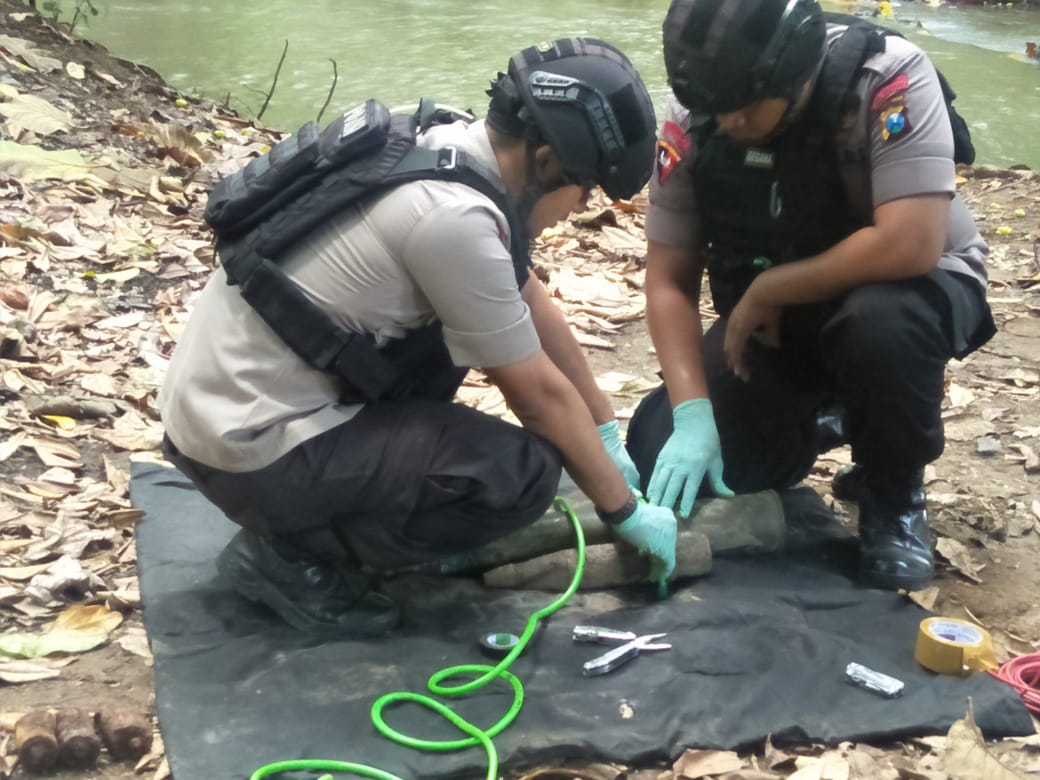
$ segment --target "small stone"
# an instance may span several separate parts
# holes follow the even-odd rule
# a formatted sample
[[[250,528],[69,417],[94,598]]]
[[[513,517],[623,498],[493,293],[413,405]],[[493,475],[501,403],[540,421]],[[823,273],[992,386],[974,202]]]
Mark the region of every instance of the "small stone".
[[[1002,452],[1002,445],[998,438],[991,436],[983,436],[976,440],[976,447],[977,453],[983,456],[991,456],[996,455]]]

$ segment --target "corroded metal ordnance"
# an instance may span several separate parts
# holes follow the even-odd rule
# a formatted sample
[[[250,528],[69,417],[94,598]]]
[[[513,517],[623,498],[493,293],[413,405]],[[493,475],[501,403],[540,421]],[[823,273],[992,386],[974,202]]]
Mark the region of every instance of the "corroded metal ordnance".
[[[66,708],[58,711],[56,715],[56,729],[58,761],[61,766],[77,769],[87,769],[95,766],[101,749],[101,742],[95,730],[94,721],[89,713],[79,708]]]
[[[57,745],[55,715],[48,711],[35,711],[23,715],[15,725],[15,739],[17,746],[19,765],[33,773],[48,773],[54,768],[57,758]]]
[[[96,713],[96,727],[100,733],[105,746],[116,761],[135,761],[149,752],[153,742],[153,727],[143,712],[127,709],[114,710]]]
[[[565,549],[543,555],[529,560],[506,564],[483,573],[483,581],[488,587],[556,590],[562,590],[570,584],[576,567],[576,549]],[[647,559],[627,544],[604,543],[587,546],[584,572],[579,589],[605,588],[646,582],[649,572]],[[687,529],[680,532],[676,552],[675,577],[701,576],[711,570],[712,556],[707,537],[698,531]]]
[[[726,498],[706,498],[698,500],[689,519],[679,519],[679,533],[688,528],[706,535],[713,555],[721,557],[775,552],[783,548],[785,527],[783,509],[779,496],[772,490]],[[441,573],[481,572],[509,563],[536,558],[549,553],[575,548],[575,533],[573,525],[567,515],[552,509],[532,524],[477,549],[437,562]],[[561,496],[567,499],[579,520],[588,546],[614,541],[612,533],[597,517],[591,503],[570,481],[561,484]]]

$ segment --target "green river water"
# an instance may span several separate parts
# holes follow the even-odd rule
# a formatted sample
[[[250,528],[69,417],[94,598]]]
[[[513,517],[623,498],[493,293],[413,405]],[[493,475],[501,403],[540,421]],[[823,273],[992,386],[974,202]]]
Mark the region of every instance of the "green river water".
[[[668,0],[219,0],[92,0],[100,13],[78,32],[107,46],[114,55],[151,65],[181,91],[224,101],[246,114],[256,114],[269,90],[285,40],[289,46],[274,96],[262,120],[267,125],[291,130],[317,115],[332,85],[334,59],[339,72],[336,89],[323,121],[372,95],[392,105],[411,104],[423,95],[482,114],[487,101],[483,91],[494,72],[505,67],[510,53],[533,43],[566,35],[603,37],[625,51],[643,75],[660,113],[668,94],[660,51],[660,27]],[[922,46],[949,78],[959,96],[956,105],[971,126],[979,162],[1005,166],[1021,163],[1040,170],[1040,62],[1025,58],[1025,41],[1040,41],[1040,8],[935,6],[914,2],[894,4],[894,17],[886,22]],[[874,6],[836,0],[823,3],[828,9],[849,12]],[[75,0],[63,0],[67,12]]]

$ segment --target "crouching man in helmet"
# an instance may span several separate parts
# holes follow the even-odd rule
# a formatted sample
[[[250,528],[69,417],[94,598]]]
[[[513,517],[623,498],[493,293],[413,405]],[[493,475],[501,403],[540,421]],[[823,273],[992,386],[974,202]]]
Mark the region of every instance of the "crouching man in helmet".
[[[591,188],[598,185],[612,198],[629,198],[645,185],[652,168],[657,125],[647,90],[627,57],[607,43],[592,39],[565,39],[520,51],[492,83],[487,120],[437,122],[419,135],[415,146],[450,151],[448,173],[469,160],[483,186],[429,176],[363,197],[293,243],[277,264],[305,305],[365,343],[399,378],[385,393],[359,392],[377,382],[372,366],[348,358],[335,361],[338,372],[320,370],[296,353],[246,298],[252,285],[230,286],[226,267],[218,268],[198,300],[172,358],[161,394],[166,454],[241,530],[218,558],[218,571],[245,597],[266,604],[299,629],[367,637],[385,632],[398,621],[399,609],[363,572],[398,570],[472,549],[535,520],[552,505],[563,465],[620,537],[648,555],[654,578],[666,578],[674,567],[676,531],[672,511],[635,499],[639,478],[622,444],[610,400],[598,389],[579,345],[543,285],[530,271],[527,239],[584,207]],[[502,392],[522,428],[451,401],[467,367],[479,367]]]
[[[688,513],[701,486],[718,494],[790,487],[804,478],[825,446],[818,421],[836,411],[855,463],[835,478],[834,496],[859,503],[862,583],[883,589],[922,588],[933,574],[933,555],[922,479],[924,466],[943,452],[942,404],[945,364],[980,347],[994,332],[985,294],[987,248],[955,189],[954,128],[936,70],[919,48],[860,19],[829,25],[815,0],[672,0],[664,25],[664,61],[674,97],[661,132],[646,221],[648,323],[666,384],[643,401],[629,427],[629,449],[646,484],[648,500]],[[718,320],[704,333],[697,305],[705,270]]]

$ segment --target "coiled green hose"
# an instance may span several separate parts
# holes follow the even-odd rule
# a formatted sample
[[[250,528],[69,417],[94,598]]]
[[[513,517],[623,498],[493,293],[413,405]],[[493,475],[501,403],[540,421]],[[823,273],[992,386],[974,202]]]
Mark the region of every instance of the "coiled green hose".
[[[428,695],[409,692],[392,692],[378,698],[371,707],[372,721],[378,731],[389,739],[403,745],[424,751],[451,751],[481,745],[486,752],[488,761],[487,780],[497,780],[499,759],[492,738],[509,726],[522,708],[524,696],[522,682],[507,669],[523,651],[537,629],[539,622],[563,607],[579,587],[585,567],[585,541],[580,522],[567,500],[557,496],[553,505],[556,510],[566,514],[575,529],[576,539],[577,565],[571,583],[561,596],[545,607],[532,614],[516,646],[496,665],[470,664],[448,667],[435,672],[427,682],[429,693],[444,697],[460,696],[471,693],[496,680],[505,680],[513,689],[513,702],[503,717],[490,728],[482,729],[464,719],[444,704]],[[383,714],[384,708],[411,701],[439,713],[467,736],[456,740],[427,740],[402,734],[387,723]],[[378,780],[403,780],[397,776],[371,766],[342,761],[318,759],[300,759],[273,763],[260,767],[250,776],[250,780],[261,780],[283,772],[298,771],[349,773]],[[456,685],[445,685],[443,680],[462,675],[479,675],[473,681]],[[332,775],[326,773],[316,780],[332,780]]]

